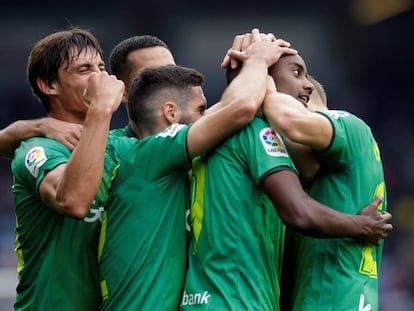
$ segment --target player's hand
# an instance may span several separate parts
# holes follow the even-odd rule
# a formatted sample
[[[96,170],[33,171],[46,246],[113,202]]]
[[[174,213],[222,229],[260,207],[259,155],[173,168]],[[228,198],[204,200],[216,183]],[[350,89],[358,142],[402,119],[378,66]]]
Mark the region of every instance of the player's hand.
[[[82,125],[63,121],[50,117],[42,119],[41,127],[41,131],[45,137],[54,139],[65,145],[68,149],[72,151],[77,145],[79,141],[81,134],[82,129]]]
[[[229,50],[228,54],[231,59],[236,59],[243,62],[247,61],[249,59],[264,59],[268,67],[269,67],[276,63],[280,58],[284,54],[296,55],[297,51],[291,48],[290,47],[290,43],[286,41],[281,39],[277,39],[273,41],[267,39],[267,37],[261,35],[258,29],[252,29],[250,44],[245,51],[241,51],[234,49]]]
[[[84,100],[88,106],[96,105],[95,109],[96,108],[100,109],[107,112],[111,114],[117,110],[122,100],[123,93],[125,88],[124,83],[113,75],[109,75],[105,70],[100,72],[95,72],[91,74],[88,81],[88,85],[83,94]]]
[[[382,213],[378,212],[378,206],[383,202],[383,196],[377,196],[368,206],[361,210],[358,214],[367,217],[368,221],[368,225],[366,227],[366,234],[364,235],[364,239],[367,243],[375,245],[379,245],[381,240],[386,238],[388,233],[393,230],[393,226],[389,223],[392,219],[392,215],[386,211]]]
[[[252,33],[257,29],[253,29],[252,32],[239,35],[236,35],[233,41],[232,47],[228,50],[244,51],[251,45],[252,41]],[[221,64],[221,68],[226,68],[230,64],[232,69],[238,68],[237,67],[237,63],[238,65],[237,59],[233,58],[230,57],[228,53],[227,52]],[[273,33],[259,33],[261,40],[265,40],[271,42],[272,42],[277,40]]]

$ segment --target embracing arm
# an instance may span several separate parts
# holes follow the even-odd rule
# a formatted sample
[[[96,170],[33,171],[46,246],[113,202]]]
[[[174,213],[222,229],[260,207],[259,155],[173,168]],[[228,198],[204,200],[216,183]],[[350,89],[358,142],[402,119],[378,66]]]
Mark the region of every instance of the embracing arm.
[[[372,244],[378,245],[380,240],[386,237],[388,232],[392,231],[392,225],[387,222],[391,219],[391,214],[387,213],[381,215],[377,210],[377,206],[382,202],[378,197],[362,210],[359,215],[345,214],[321,204],[310,197],[303,191],[298,178],[292,171],[284,170],[272,174],[264,178],[261,184],[263,189],[272,201],[284,223],[307,235],[320,238],[335,237],[357,237],[362,238]]]
[[[323,150],[328,147],[331,141],[333,133],[333,129],[329,120],[325,117],[318,113],[312,112],[308,110],[296,99],[289,95],[281,93],[275,91],[271,92],[268,91],[263,106],[263,111],[272,127],[294,142],[303,144],[316,150]]]
[[[228,86],[223,95],[220,102],[213,106],[211,110],[194,124],[188,132],[188,140],[187,145],[190,159],[210,149],[222,140],[237,131],[250,122],[263,102],[266,91],[266,84],[268,67],[277,62],[281,55],[286,53],[291,54],[298,53],[294,50],[289,48],[289,44],[282,40],[271,42],[268,40],[261,40],[259,30],[255,29],[252,32],[252,44],[243,52],[230,50],[229,54],[243,62],[240,72]]]
[[[67,164],[63,164],[57,167],[46,175],[39,187],[40,195],[45,204],[54,208],[63,214],[77,218],[82,218],[87,215],[91,204],[98,190],[101,181],[103,170],[107,136],[109,129],[112,115],[116,110],[120,104],[124,88],[124,84],[113,76],[109,76],[105,71],[100,73],[91,76],[91,77],[85,98],[88,98],[89,107],[83,127],[82,134],[78,144],[71,156]]]
[[[64,144],[68,149],[73,150],[79,139],[82,127],[81,125],[62,121],[48,117],[30,120],[22,120],[16,121],[0,131],[0,157],[12,159],[14,155],[15,149],[19,147],[21,141],[32,137],[39,136],[52,138]]]

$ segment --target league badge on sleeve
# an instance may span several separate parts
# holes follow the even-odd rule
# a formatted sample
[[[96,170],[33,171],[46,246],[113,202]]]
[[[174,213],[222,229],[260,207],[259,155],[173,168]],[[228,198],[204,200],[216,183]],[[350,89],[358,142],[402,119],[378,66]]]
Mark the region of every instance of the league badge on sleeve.
[[[172,137],[176,136],[177,132],[186,126],[187,125],[175,123],[173,124],[172,124],[168,127],[159,133],[156,137],[166,137],[170,136]]]
[[[47,158],[43,148],[38,146],[31,149],[27,154],[25,160],[25,165],[26,167],[32,175],[36,178],[38,177],[39,169],[42,165],[46,162]]]
[[[266,152],[269,156],[278,157],[282,156],[283,157],[288,157],[288,153],[284,144],[279,134],[269,127],[266,127],[259,132],[260,140]]]

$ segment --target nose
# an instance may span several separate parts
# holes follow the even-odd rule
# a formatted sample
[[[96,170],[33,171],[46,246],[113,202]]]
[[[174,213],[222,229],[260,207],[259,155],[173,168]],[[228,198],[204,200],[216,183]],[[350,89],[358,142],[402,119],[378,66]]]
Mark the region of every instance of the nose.
[[[314,88],[314,85],[309,81],[310,80],[306,78],[304,82],[304,86],[303,86],[306,91],[309,95],[313,92]]]

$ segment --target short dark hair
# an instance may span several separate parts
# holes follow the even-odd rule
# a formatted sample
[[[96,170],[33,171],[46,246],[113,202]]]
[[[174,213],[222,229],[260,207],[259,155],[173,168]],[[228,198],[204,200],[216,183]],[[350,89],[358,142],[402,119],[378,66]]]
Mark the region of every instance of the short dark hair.
[[[134,36],[126,39],[122,41],[113,48],[110,54],[110,58],[109,58],[111,74],[115,75],[119,79],[123,81],[127,80],[131,72],[131,68],[127,61],[127,57],[130,52],[141,49],[160,46],[165,48],[169,50],[167,44],[157,37],[150,35],[141,35],[139,36]]]
[[[37,42],[33,47],[28,58],[28,62],[26,70],[27,79],[31,86],[33,93],[42,103],[48,113],[50,109],[49,97],[40,90],[37,84],[37,79],[40,78],[49,84],[59,80],[58,71],[61,65],[69,66],[73,59],[79,56],[84,50],[89,49],[96,52],[103,60],[103,51],[97,39],[92,33],[87,30],[75,27],[68,30],[56,32],[49,35]]]
[[[202,74],[195,69],[173,65],[169,65],[155,68],[146,68],[137,76],[131,86],[128,99],[128,110],[130,117],[139,128],[152,131],[153,129],[155,114],[164,102],[169,101],[175,102],[181,109],[185,109],[188,103],[193,97],[193,92],[192,87],[197,86],[202,86],[204,82],[204,78]]]

